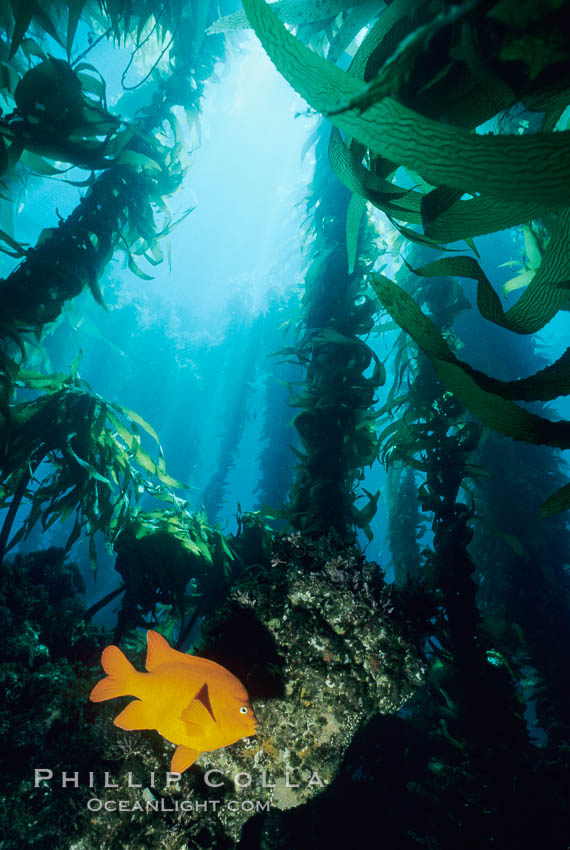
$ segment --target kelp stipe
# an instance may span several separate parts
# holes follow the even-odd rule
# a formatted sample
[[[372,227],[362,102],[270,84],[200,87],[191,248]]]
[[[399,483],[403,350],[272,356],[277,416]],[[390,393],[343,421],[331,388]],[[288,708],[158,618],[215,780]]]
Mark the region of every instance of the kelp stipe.
[[[335,181],[326,164],[327,129],[322,123],[317,138],[315,174],[307,203],[314,239],[311,244],[310,262],[306,273],[303,303],[305,312],[302,335],[294,350],[306,371],[304,386],[289,399],[291,406],[302,409],[293,420],[302,442],[296,481],[291,492],[290,515],[293,526],[317,538],[332,529],[345,539],[353,539],[355,525],[369,533],[369,525],[375,513],[379,495],[357,490],[365,466],[373,464],[377,455],[374,406],[376,390],[385,382],[385,370],[378,357],[363,339],[372,328],[374,307],[362,277],[367,263],[366,255],[370,248],[371,231],[363,225],[360,237],[361,257],[352,272],[347,268],[345,224],[350,195]],[[361,507],[356,502],[364,496],[368,503]],[[364,374],[371,365],[373,370],[370,376]]]

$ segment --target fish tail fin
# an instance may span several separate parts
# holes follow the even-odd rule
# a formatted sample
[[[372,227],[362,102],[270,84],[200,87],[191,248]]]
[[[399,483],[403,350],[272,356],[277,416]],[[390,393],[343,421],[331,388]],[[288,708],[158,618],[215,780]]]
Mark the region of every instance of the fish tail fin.
[[[108,700],[119,696],[130,695],[137,696],[133,691],[134,678],[137,672],[131,663],[117,646],[112,645],[104,648],[101,659],[103,669],[108,675],[96,684],[89,696],[90,701],[96,702]]]

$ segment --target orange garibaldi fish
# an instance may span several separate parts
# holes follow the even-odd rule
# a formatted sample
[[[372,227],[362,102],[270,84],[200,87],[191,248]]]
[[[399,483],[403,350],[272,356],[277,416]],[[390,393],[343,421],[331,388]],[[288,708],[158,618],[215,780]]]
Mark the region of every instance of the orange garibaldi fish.
[[[137,697],[113,721],[117,727],[127,730],[155,729],[166,739],[177,745],[171,764],[171,771],[181,773],[186,770],[203,751],[210,751],[225,747],[243,738],[257,734],[257,723],[246,690],[238,679],[222,666],[212,661],[174,650],[163,636],[149,629],[147,636],[146,673],[138,672],[117,646],[111,645],[103,650],[101,661],[107,676],[95,685],[89,696],[90,701],[98,702],[126,695]]]

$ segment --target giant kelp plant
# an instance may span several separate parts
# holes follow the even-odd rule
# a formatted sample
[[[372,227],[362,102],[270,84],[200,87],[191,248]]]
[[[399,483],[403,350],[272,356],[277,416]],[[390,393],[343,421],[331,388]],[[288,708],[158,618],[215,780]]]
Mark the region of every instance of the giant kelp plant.
[[[76,210],[43,232],[33,249],[19,244],[8,230],[0,232],[4,251],[18,262],[1,283],[0,506],[6,509],[0,535],[2,627],[5,638],[3,721],[21,765],[4,793],[18,811],[5,846],[29,846],[26,824],[34,816],[39,847],[64,834],[75,847],[314,847],[315,831],[332,848],[375,831],[388,848],[567,847],[569,827],[564,782],[568,767],[570,599],[565,552],[570,489],[554,450],[570,448],[570,422],[552,419],[544,403],[570,393],[570,349],[548,366],[529,340],[569,307],[570,166],[568,1],[498,0],[359,0],[243,0],[243,11],[202,0],[145,5],[112,0],[55,6],[16,4],[3,8],[1,166],[4,195],[29,176],[63,174],[63,163],[86,171],[85,194]],[[236,459],[254,370],[257,334],[243,332],[241,371],[227,379],[231,413],[205,500],[208,514],[190,511],[166,465],[158,434],[136,411],[96,394],[79,376],[79,357],[66,375],[39,368],[42,332],[84,288],[104,307],[103,268],[119,249],[136,275],[163,258],[162,240],[174,224],[167,202],[186,176],[184,113],[190,126],[198,120],[202,90],[232,31],[251,26],[277,68],[323,119],[306,149],[314,148],[315,170],[307,196],[303,314],[294,343],[284,350],[305,371],[291,383],[289,403],[300,440],[296,477],[281,515],[295,532],[272,532],[263,513],[238,514],[238,534],[227,537],[210,523],[222,506],[227,475]],[[102,812],[68,823],[74,805],[46,786],[24,799],[34,734],[46,749],[64,765],[80,751],[121,783],[129,770],[160,771],[171,750],[151,732],[115,733],[106,708],[94,728],[91,710],[70,709],[70,694],[84,696],[95,649],[105,640],[87,624],[94,612],[120,598],[114,639],[140,651],[142,627],[157,627],[173,641],[221,662],[244,680],[261,724],[259,738],[212,754],[208,762],[224,775],[223,802],[244,792],[230,780],[238,772],[270,772],[277,782],[255,786],[257,797],[270,808],[208,811],[200,760],[182,786],[143,791],[143,799],[174,803],[189,795],[205,815],[175,814],[151,821]],[[61,550],[5,559],[38,526],[68,528],[67,551],[84,535],[96,567],[95,532],[104,533],[122,583],[86,613],[77,600],[79,585]],[[106,38],[133,51],[122,80],[151,43],[152,98],[134,114],[109,107],[94,47]],[[366,468],[378,463],[387,469],[388,540],[397,583],[392,588],[357,546],[359,528],[371,542],[381,493],[365,489]],[[519,274],[505,285],[506,310],[493,285],[488,236],[511,228],[525,248]],[[516,378],[496,365],[487,348],[497,327],[504,360],[518,360]],[[274,447],[262,460],[263,492],[268,493]],[[71,647],[62,646],[54,623],[61,610]],[[395,345],[383,364],[372,333]],[[280,432],[272,409],[265,420],[273,441]],[[533,712],[539,724],[538,744],[528,733]],[[358,807],[359,816],[346,827],[346,806]],[[97,784],[98,795],[112,801],[114,790]],[[36,721],[31,706],[38,694],[43,707]],[[35,816],[35,804],[46,806],[43,824]],[[86,26],[88,46],[77,46]]]
[[[369,332],[373,325],[374,306],[363,279],[367,252],[363,249],[359,263],[352,269],[348,268],[345,255],[344,234],[350,198],[349,193],[340,189],[322,153],[322,147],[328,144],[328,131],[322,123],[316,139],[316,169],[307,204],[313,235],[310,262],[305,279],[303,332],[295,350],[307,373],[303,389],[289,400],[292,406],[302,408],[294,422],[302,443],[297,478],[291,494],[291,516],[293,524],[305,533],[320,537],[332,527],[342,538],[349,539],[355,525],[367,529],[376,509],[378,494],[366,493],[368,504],[362,508],[356,506],[356,498],[363,496],[355,490],[365,467],[373,462],[377,452],[373,406],[377,389],[385,380],[384,367],[375,353],[361,337]]]

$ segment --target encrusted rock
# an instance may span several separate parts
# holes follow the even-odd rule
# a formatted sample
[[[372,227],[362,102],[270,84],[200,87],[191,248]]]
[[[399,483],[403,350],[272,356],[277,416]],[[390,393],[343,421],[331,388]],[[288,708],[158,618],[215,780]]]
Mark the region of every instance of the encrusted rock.
[[[315,545],[293,535],[280,541],[274,553],[271,569],[248,573],[233,592],[231,601],[209,625],[201,652],[229,666],[241,677],[249,692],[259,724],[258,736],[222,750],[203,754],[196,763],[205,769],[217,769],[216,782],[225,778],[224,793],[238,802],[234,807],[221,806],[217,814],[229,836],[237,838],[245,821],[265,804],[283,810],[299,806],[314,797],[335,778],[344,755],[358,727],[376,713],[395,713],[423,680],[423,668],[409,638],[402,633],[389,588],[384,583],[379,567],[353,552],[341,554],[323,542]],[[241,807],[238,801],[253,801],[255,808]]]

